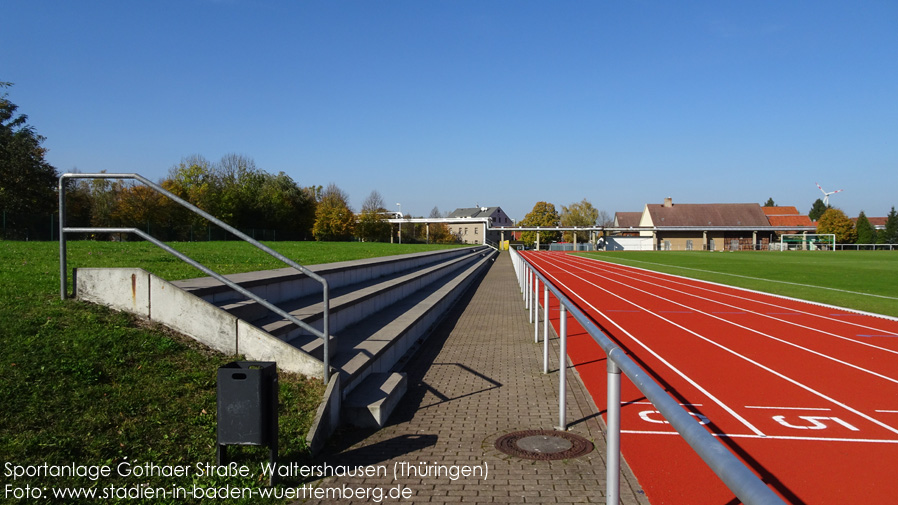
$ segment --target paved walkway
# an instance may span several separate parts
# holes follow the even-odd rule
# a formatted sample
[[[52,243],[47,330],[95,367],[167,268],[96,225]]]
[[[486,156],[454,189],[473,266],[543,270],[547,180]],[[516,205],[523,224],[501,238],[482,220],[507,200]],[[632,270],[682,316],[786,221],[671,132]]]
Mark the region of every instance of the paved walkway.
[[[605,481],[603,422],[576,373],[568,373],[568,430],[594,442],[595,451],[575,459],[555,461],[532,461],[509,456],[493,447],[497,437],[519,430],[553,429],[558,423],[558,392],[557,351],[552,349],[549,375],[541,374],[542,344],[533,343],[533,326],[528,320],[508,253],[502,253],[479,283],[470,289],[405,367],[410,389],[385,428],[378,431],[347,430],[336,433],[333,444],[317,463],[383,473],[368,477],[332,477],[318,483],[318,487],[346,493],[349,489],[369,496],[353,499],[309,500],[304,503],[391,503],[605,503]],[[628,467],[624,469],[621,482],[621,504],[649,504]],[[405,492],[405,498],[393,499],[388,493]],[[458,472],[454,479],[445,472]],[[476,473],[464,477],[466,469]],[[421,476],[442,472],[441,476]]]

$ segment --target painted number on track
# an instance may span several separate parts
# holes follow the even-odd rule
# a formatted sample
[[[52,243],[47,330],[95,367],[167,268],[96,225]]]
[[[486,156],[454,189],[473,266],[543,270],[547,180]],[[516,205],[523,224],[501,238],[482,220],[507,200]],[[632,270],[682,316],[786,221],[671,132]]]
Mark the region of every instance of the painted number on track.
[[[639,413],[640,418],[647,422],[661,424],[669,424],[669,422],[663,418],[659,411],[651,410],[646,410]],[[709,423],[709,419],[705,416],[699,413],[689,412],[689,414],[697,418],[700,424],[705,425]]]
[[[787,421],[785,415],[772,416],[774,420],[783,426],[794,429],[809,430],[822,430],[828,428],[827,421],[830,421],[839,424],[852,431],[859,431],[859,429],[841,419],[836,417],[818,416],[797,416],[800,421],[797,422]]]

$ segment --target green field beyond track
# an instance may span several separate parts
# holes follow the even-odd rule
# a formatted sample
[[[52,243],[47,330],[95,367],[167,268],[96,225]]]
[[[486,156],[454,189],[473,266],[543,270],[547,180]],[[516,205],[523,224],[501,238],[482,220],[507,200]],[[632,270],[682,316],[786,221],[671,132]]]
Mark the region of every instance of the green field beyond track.
[[[580,254],[587,257],[699,279],[870,312],[898,317],[898,253],[886,251],[847,251],[829,252],[787,251],[699,252],[649,251],[601,252]]]
[[[88,489],[108,490],[113,484],[119,493],[138,491],[141,483],[164,488],[200,486],[206,488],[263,486],[258,473],[242,478],[215,477],[101,478],[7,478],[7,466],[34,465],[94,467],[109,465],[114,469],[123,462],[171,467],[215,462],[217,368],[235,358],[212,352],[189,340],[106,308],[69,299],[60,301],[58,243],[0,241],[0,420],[0,482],[13,488]],[[151,244],[77,241],[68,243],[69,267],[141,267],[169,280],[196,277],[203,274]],[[323,392],[321,381],[280,373],[280,461],[304,461],[307,456],[305,437]],[[446,246],[347,243],[281,242],[267,245],[304,265],[417,252]],[[172,243],[175,248],[223,274],[285,266],[242,242]],[[49,503],[200,503],[200,499],[44,499]],[[231,448],[239,462],[256,471],[269,454],[263,447]],[[254,503],[267,502],[256,497],[226,503]],[[0,498],[0,503],[16,502],[10,496]]]

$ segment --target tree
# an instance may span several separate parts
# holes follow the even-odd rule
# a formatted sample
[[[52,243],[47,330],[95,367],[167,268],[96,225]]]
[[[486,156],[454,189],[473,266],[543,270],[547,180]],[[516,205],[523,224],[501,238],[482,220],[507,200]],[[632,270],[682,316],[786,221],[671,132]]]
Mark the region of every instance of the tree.
[[[451,232],[448,225],[443,222],[435,222],[433,223],[429,223],[429,239],[431,243],[444,244],[451,244],[457,242],[457,238]],[[438,219],[444,217],[436,205],[431,211],[429,217],[431,219]]]
[[[898,244],[898,215],[894,206],[893,206],[887,217],[885,228],[880,234],[881,243],[892,244]]]
[[[560,218],[561,226],[568,227],[590,227],[595,226],[599,218],[599,212],[585,197],[582,201],[566,206],[562,206],[562,212]],[[573,235],[576,234],[578,242],[585,242],[589,240],[590,236],[590,232],[584,231],[577,232],[563,232],[564,241],[573,241]]]
[[[219,196],[218,217],[229,224],[238,228],[273,228],[277,227],[271,221],[270,206],[261,201],[263,186],[270,175],[257,168],[254,161],[247,156],[230,153],[223,156],[217,165],[213,165],[213,177],[217,181],[220,192]]]
[[[33,127],[29,125],[25,114],[17,114],[18,107],[7,99],[8,93],[4,93],[0,98],[0,210],[3,214],[6,222],[12,228],[29,225],[31,220],[38,216],[52,214],[56,207],[56,186],[58,179],[57,170],[45,160],[46,148],[42,147],[45,137],[37,134]],[[12,83],[0,82],[0,88],[9,88]]]
[[[390,239],[391,231],[391,224],[387,221],[387,217],[384,200],[378,191],[374,190],[369,195],[363,203],[356,227],[356,233],[358,237],[364,241],[386,242]]]
[[[857,238],[857,244],[872,244],[876,243],[876,230],[871,224],[863,211],[861,211],[857,220],[856,226]]]
[[[117,180],[104,179],[96,178],[89,181],[91,202],[90,223],[92,227],[119,227],[120,223],[116,219],[116,209],[118,205],[119,197],[123,185],[121,181]],[[104,169],[101,173],[105,173]]]
[[[65,205],[66,213],[66,226],[75,227],[91,227],[91,213],[92,201],[89,181],[82,179],[70,179],[65,192],[66,201]]]
[[[856,243],[857,237],[857,232],[852,221],[840,209],[834,208],[828,208],[820,217],[817,221],[817,234],[835,234],[837,243]]]
[[[260,202],[263,214],[267,217],[266,227],[292,232],[296,238],[306,239],[311,236],[315,218],[316,203],[313,188],[300,188],[285,172],[280,172],[275,176],[266,173],[260,192]]]
[[[763,205],[763,207],[775,207],[776,205],[772,197],[770,197]]]
[[[310,238],[315,220],[317,200],[321,193],[321,186],[301,187],[283,172],[273,175],[257,167],[251,157],[235,154],[226,154],[218,163],[211,163],[201,156],[195,155],[182,159],[180,164],[171,168],[162,186],[183,199],[238,229],[261,229],[287,232],[287,237],[304,240]],[[203,228],[207,226],[206,220],[177,206],[172,210],[171,225],[179,229],[178,234],[185,239],[190,236],[190,227]],[[285,235],[274,235],[279,238]]]
[[[557,227],[560,219],[558,214],[553,204],[541,201],[536,203],[531,212],[527,214],[520,224],[526,227]],[[556,241],[561,237],[559,231],[539,231],[539,238],[541,243],[546,243]],[[535,243],[537,238],[537,231],[526,231],[522,233],[522,241],[527,244]]]
[[[808,215],[812,221],[817,221],[829,207],[820,199],[818,198],[814,203]]]
[[[354,230],[355,216],[348,204],[348,195],[332,182],[322,193],[316,209],[316,220],[313,227],[313,235],[317,241],[347,241],[351,239]]]
[[[123,226],[143,229],[149,233],[159,237],[159,233],[154,233],[154,226],[169,228],[169,211],[172,207],[167,204],[167,198],[163,195],[150,187],[140,184],[130,184],[122,187],[118,194],[118,198],[115,207],[112,212],[112,219]]]
[[[215,216],[220,216],[220,184],[215,175],[212,165],[203,156],[195,155],[184,158],[178,165],[171,168],[167,177],[161,186],[195,206]],[[206,220],[202,217],[184,209],[176,210],[177,218],[180,222],[199,228],[207,226]]]

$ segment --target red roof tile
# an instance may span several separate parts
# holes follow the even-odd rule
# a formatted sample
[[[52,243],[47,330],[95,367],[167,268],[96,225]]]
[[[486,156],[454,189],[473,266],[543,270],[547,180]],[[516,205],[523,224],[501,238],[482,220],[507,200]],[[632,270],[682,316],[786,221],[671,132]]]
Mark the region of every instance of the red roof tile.
[[[767,217],[771,226],[785,226],[808,227],[815,226],[808,216],[802,215],[768,215]]]
[[[773,207],[762,207],[762,209],[767,216],[776,215],[800,215],[800,213],[795,206],[775,206]]]

